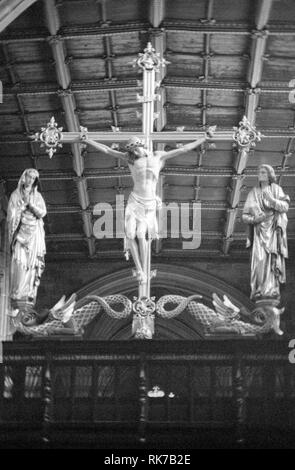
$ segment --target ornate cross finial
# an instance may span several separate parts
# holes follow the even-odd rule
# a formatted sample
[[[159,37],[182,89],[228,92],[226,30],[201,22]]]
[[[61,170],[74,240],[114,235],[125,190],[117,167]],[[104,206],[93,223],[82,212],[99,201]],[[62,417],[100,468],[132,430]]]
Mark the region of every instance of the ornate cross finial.
[[[260,132],[256,130],[256,127],[251,125],[248,119],[247,119],[245,115],[242,120],[239,124],[239,127],[233,127],[234,131],[233,138],[241,147],[255,147],[256,143],[256,142],[261,140],[261,134]]]
[[[56,151],[58,147],[62,147],[61,141],[63,138],[62,132],[63,128],[58,126],[53,116],[47,124],[47,127],[41,127],[41,133],[36,133],[34,136],[34,140],[36,141],[40,140],[42,142],[41,147],[46,147],[46,151],[49,155],[50,159]]]
[[[160,66],[164,66],[169,63],[165,60],[166,59],[161,58],[159,53],[156,53],[155,49],[152,46],[151,42],[148,42],[147,46],[144,50],[144,53],[140,53],[137,59],[133,62],[137,65],[144,70],[152,70],[159,71]]]

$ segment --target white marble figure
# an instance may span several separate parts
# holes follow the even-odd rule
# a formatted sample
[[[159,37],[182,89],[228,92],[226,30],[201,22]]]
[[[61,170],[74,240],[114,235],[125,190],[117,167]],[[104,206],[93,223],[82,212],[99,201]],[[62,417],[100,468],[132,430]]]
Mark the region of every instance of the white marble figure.
[[[133,190],[129,196],[125,214],[125,249],[130,250],[136,267],[138,280],[140,284],[147,283],[148,247],[148,239],[158,239],[157,209],[161,206],[161,201],[156,192],[157,184],[161,170],[164,166],[166,161],[182,154],[199,146],[212,136],[215,128],[210,128],[208,132],[202,138],[178,148],[168,151],[159,151],[149,152],[144,146],[142,141],[137,137],[132,137],[126,145],[126,152],[120,152],[98,142],[89,139],[85,136],[84,141],[100,151],[113,157],[122,159],[127,162],[134,182]]]
[[[256,300],[267,298],[279,299],[280,295],[280,284],[286,283],[285,260],[288,256],[287,237],[287,224],[288,220],[287,215],[290,199],[288,195],[285,195],[281,187],[275,183],[276,179],[274,170],[270,165],[262,164],[258,170],[258,185],[251,190],[248,195],[245,204],[242,216],[244,223],[248,224],[249,230],[247,242],[247,247],[252,248],[251,267],[251,299]]]
[[[11,269],[10,298],[15,301],[21,301],[35,303],[40,279],[44,269],[44,258],[46,250],[45,243],[45,236],[43,219],[46,214],[46,208],[44,200],[42,196],[37,189],[39,174],[37,170],[33,169],[26,169],[21,176],[16,189],[11,195],[8,206],[8,213],[7,217],[9,236],[9,240],[11,251]]]

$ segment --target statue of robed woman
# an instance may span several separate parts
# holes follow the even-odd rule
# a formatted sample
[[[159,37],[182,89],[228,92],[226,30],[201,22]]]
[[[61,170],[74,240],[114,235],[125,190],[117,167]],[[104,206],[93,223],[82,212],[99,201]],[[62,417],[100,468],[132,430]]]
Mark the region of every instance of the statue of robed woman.
[[[248,224],[248,229],[247,247],[252,248],[251,265],[251,299],[255,300],[266,299],[279,299],[280,295],[280,285],[286,282],[285,260],[288,256],[287,235],[287,213],[289,206],[289,196],[285,195],[283,190],[279,185],[275,183],[276,179],[274,169],[269,165],[264,164],[259,167],[258,176],[258,185],[251,190],[248,195],[245,204],[242,218],[244,222]]]
[[[44,200],[37,188],[38,184],[39,174],[37,170],[33,169],[27,169],[22,174],[16,189],[11,195],[8,206],[8,213],[7,218],[8,222],[9,240],[11,251],[11,267],[10,290],[10,298],[15,301],[21,301],[35,303],[40,279],[45,267],[44,257],[46,252],[44,226],[43,219],[46,214],[46,208]]]

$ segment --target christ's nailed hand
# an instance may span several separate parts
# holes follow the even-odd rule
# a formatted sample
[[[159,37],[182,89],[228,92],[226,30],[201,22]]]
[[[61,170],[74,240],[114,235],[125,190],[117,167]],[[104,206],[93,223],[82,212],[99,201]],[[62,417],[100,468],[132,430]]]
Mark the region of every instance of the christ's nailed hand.
[[[213,137],[216,130],[216,126],[210,126],[206,132],[206,136],[207,138],[211,138]]]

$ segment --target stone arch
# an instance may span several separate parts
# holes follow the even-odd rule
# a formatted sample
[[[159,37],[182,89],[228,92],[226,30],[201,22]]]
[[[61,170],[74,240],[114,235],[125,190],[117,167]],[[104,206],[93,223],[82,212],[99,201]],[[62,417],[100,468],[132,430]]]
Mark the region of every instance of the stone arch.
[[[226,293],[235,305],[251,310],[251,303],[245,294],[216,277],[203,271],[196,270],[176,265],[162,264],[153,264],[152,269],[157,269],[157,276],[152,281],[152,295],[158,297],[170,293],[186,296],[194,294],[199,294],[203,296],[203,302],[210,306],[213,291],[221,296]],[[103,296],[119,293],[126,295],[131,299],[137,295],[137,288],[135,279],[131,275],[131,269],[127,268],[101,277],[87,285],[78,291],[78,298],[82,299],[91,294]],[[123,320],[115,320],[102,312],[85,330],[85,339],[106,340],[124,340],[131,339],[131,318]],[[186,313],[182,313],[178,318],[167,320],[156,318],[156,330],[155,339],[201,339],[201,335],[192,317]]]

